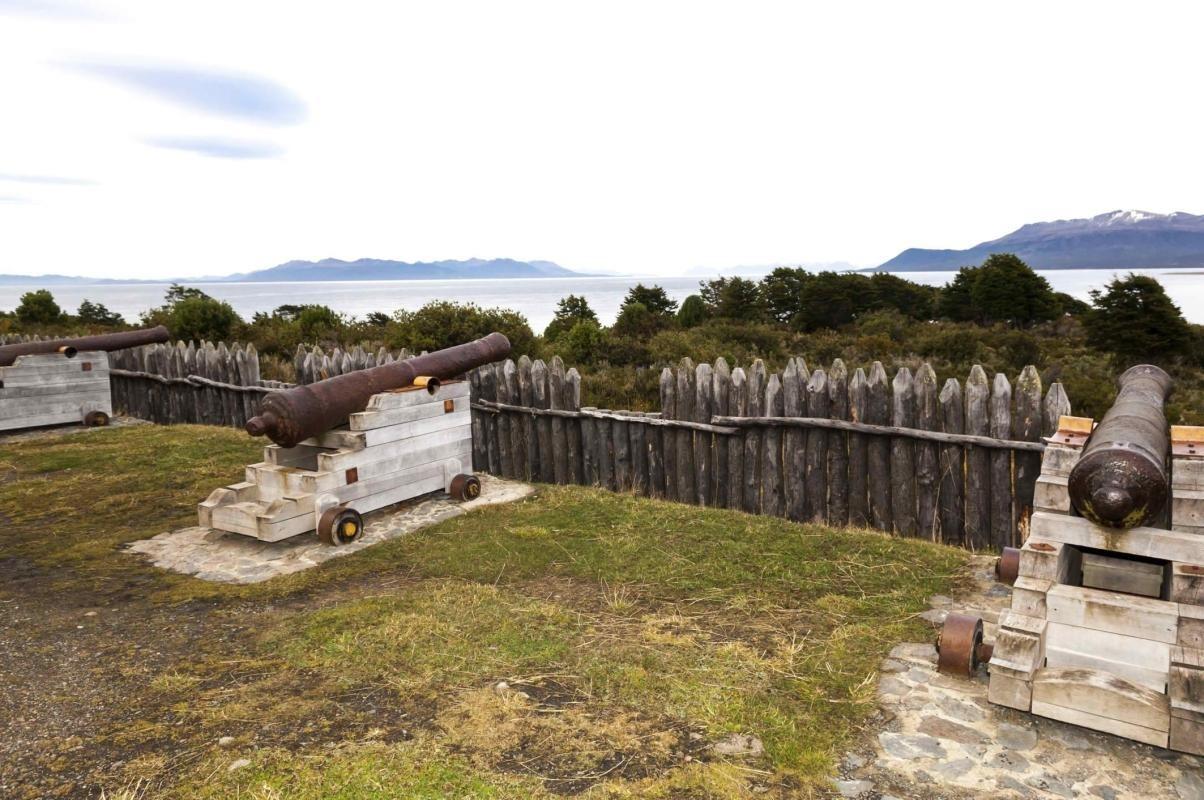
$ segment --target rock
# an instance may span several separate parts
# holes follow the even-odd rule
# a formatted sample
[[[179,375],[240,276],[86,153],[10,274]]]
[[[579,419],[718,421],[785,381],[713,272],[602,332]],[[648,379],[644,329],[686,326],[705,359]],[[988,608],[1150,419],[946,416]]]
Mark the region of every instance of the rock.
[[[916,728],[920,732],[941,739],[951,740],[963,744],[985,744],[988,740],[982,733],[962,724],[936,716],[926,716]]]
[[[924,734],[907,734],[888,732],[879,733],[879,742],[888,753],[895,757],[908,760],[925,757],[936,758],[942,758],[946,757],[946,752],[938,740],[931,736]]]
[[[834,784],[839,793],[846,798],[856,798],[865,793],[873,790],[873,783],[866,780],[836,780]]]
[[[1002,751],[995,754],[989,762],[989,767],[1001,769],[1013,772],[1024,772],[1028,770],[1029,766],[1028,760],[1019,754],[1006,751]]]
[[[232,746],[235,742],[235,738],[231,736],[226,735],[219,738],[217,741],[218,746],[225,748]]]
[[[1181,800],[1204,800],[1204,777],[1197,773],[1184,771],[1180,775],[1176,782],[1176,789]]]
[[[764,751],[764,746],[760,739],[751,735],[734,733],[713,744],[711,748],[713,752],[719,755],[734,756],[761,756]]]
[[[227,768],[227,772],[234,772],[250,765],[251,761],[245,758],[241,758],[231,762]]]
[[[859,769],[865,765],[865,759],[856,753],[848,753],[842,761],[844,767],[850,772]]]
[[[1047,774],[1031,777],[1026,780],[1026,784],[1034,788],[1066,798],[1072,798],[1074,793],[1071,787]]]
[[[1093,796],[1101,798],[1101,800],[1116,800],[1118,796],[1116,790],[1109,786],[1102,785],[1091,787],[1090,792]]]
[[[1005,749],[1023,751],[1031,749],[1036,746],[1038,739],[1037,731],[1008,723],[1000,723],[996,732],[996,739]]]
[[[499,694],[503,694],[510,689],[509,684],[505,681],[500,681],[494,686],[494,691]]]

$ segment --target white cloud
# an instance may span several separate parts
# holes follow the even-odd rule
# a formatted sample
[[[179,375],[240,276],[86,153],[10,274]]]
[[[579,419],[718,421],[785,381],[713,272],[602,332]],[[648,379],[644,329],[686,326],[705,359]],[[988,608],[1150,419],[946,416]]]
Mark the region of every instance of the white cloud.
[[[1094,3],[984,5],[953,3],[369,3],[312,4],[205,2],[90,4],[110,22],[16,14],[0,23],[0,71],[14,78],[0,82],[0,173],[76,177],[97,183],[86,188],[28,182],[19,189],[31,202],[0,205],[0,271],[149,277],[246,271],[297,258],[369,256],[410,260],[483,256],[547,259],[582,269],[675,272],[691,267],[815,260],[877,264],[907,246],[965,247],[1036,220],[1090,216],[1112,208],[1201,211],[1197,197],[1204,166],[1192,156],[1201,113],[1193,102],[1196,38],[1204,12],[1191,5]],[[171,103],[54,66],[82,60],[199,65],[288,87],[308,109],[304,123],[272,128]],[[187,141],[262,142],[277,158],[206,158],[146,144]]]

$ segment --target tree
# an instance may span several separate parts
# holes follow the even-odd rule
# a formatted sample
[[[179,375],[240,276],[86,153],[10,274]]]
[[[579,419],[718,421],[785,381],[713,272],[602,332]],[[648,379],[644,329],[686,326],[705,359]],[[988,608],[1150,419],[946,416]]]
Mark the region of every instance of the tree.
[[[795,328],[807,332],[825,328],[834,329],[852,322],[858,314],[868,309],[872,300],[870,278],[861,274],[843,274],[832,272],[819,272],[808,282],[800,298],[799,311],[791,322]]]
[[[318,304],[308,304],[301,307],[296,319],[302,336],[305,341],[316,342],[338,333],[345,325],[345,320],[334,310],[324,305]]]
[[[658,316],[671,316],[677,313],[678,304],[670,298],[662,287],[655,285],[646,287],[641,282],[630,289],[621,305],[621,309],[636,303],[643,305],[651,313]]]
[[[544,337],[550,340],[555,339],[572,328],[576,323],[584,321],[598,323],[597,316],[583,296],[570,295],[558,301],[557,309],[552,320],[545,329]]]
[[[971,289],[972,303],[980,319],[985,322],[1004,321],[1019,325],[1028,325],[1038,321],[1052,319],[1058,315],[1059,309],[1051,287],[1046,279],[1040,276],[1014,254],[992,254],[982,265]]]
[[[399,310],[390,326],[389,347],[405,347],[415,352],[424,350],[433,351],[465,343],[485,336],[492,332],[499,332],[509,338],[514,355],[531,354],[535,343],[534,336],[525,318],[519,313],[508,309],[495,308],[483,309],[474,303],[459,303],[451,301],[433,301],[414,311]]]
[[[1123,278],[1116,278],[1107,285],[1105,291],[1095,290],[1090,291],[1093,307],[1083,320],[1089,345],[1114,354],[1123,362],[1155,361],[1164,363],[1181,360],[1187,352],[1192,341],[1191,330],[1178,307],[1172,302],[1159,282],[1151,277],[1131,273]]]
[[[19,304],[15,311],[17,318],[21,323],[39,325],[52,324],[62,319],[63,313],[50,291],[45,289],[25,293],[21,296]]]
[[[664,317],[653,313],[640,302],[629,302],[624,304],[611,331],[618,336],[640,339],[648,339],[665,327]]]
[[[203,295],[187,297],[172,304],[167,317],[167,327],[177,339],[199,341],[203,340],[220,341],[231,339],[235,328],[243,322],[233,308],[225,302]]]
[[[708,281],[700,281],[700,295],[707,308],[709,315],[714,317],[751,322],[759,322],[765,318],[765,309],[757,283],[747,279],[738,277],[721,277]]]
[[[963,266],[952,279],[941,291],[938,303],[938,313],[941,317],[954,321],[971,321],[975,319],[972,295],[972,289],[975,281],[980,273],[980,268],[976,266]]]
[[[789,323],[799,312],[801,295],[812,275],[802,268],[777,267],[760,281],[760,292],[770,317],[780,323]]]
[[[886,272],[876,272],[870,278],[872,297],[872,307],[876,309],[894,309],[913,319],[927,320],[932,318],[936,305],[935,301],[939,290],[907,280]]]
[[[677,320],[679,325],[684,328],[693,328],[705,321],[707,317],[707,306],[700,295],[689,295],[682,303],[677,314]]]
[[[569,364],[593,364],[606,348],[607,334],[595,320],[584,319],[577,322],[557,340],[558,351]]]
[[[118,326],[124,324],[124,319],[120,313],[109,311],[102,303],[93,303],[85,298],[79,305],[77,316],[82,323],[93,325],[110,326]]]

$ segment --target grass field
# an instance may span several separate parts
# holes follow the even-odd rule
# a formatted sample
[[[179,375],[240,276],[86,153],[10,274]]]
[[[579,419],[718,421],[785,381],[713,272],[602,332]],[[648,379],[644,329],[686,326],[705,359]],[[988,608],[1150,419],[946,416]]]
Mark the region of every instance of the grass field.
[[[485,509],[302,573],[247,587],[216,585],[156,570],[121,549],[123,543],[193,523],[195,502],[237,477],[258,446],[242,433],[211,428],[138,426],[0,445],[0,608],[3,714],[17,735],[0,744],[0,794],[127,797],[272,798],[535,798],[574,795],[595,798],[729,798],[822,796],[841,750],[855,741],[871,709],[876,665],[895,642],[928,637],[931,628],[916,618],[931,594],[952,592],[966,557],[959,551],[927,543],[645,500],[590,489],[543,486],[529,501]],[[721,752],[741,736],[745,752]]]

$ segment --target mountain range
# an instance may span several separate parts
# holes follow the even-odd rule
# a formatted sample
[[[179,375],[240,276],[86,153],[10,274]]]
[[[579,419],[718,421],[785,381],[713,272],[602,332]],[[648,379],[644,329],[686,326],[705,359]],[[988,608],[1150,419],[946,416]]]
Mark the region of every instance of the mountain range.
[[[350,261],[327,258],[319,261],[294,260],[266,269],[230,275],[168,280],[179,282],[267,282],[453,279],[584,277],[587,273],[576,272],[547,261],[521,261],[510,259],[475,259],[426,262],[407,262],[367,258]],[[57,275],[28,276],[0,274],[0,284],[38,284],[50,286],[78,283],[145,283],[145,280],[102,279]]]
[[[1028,224],[1005,236],[964,250],[910,248],[877,267],[880,272],[956,270],[963,266],[979,264],[992,253],[1014,253],[1034,268],[1050,270],[1091,268],[1119,269],[1204,267],[1204,217],[1181,212],[1162,214],[1131,210],[1118,210],[1086,219],[1061,220]]]

